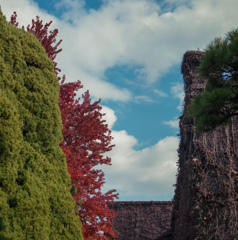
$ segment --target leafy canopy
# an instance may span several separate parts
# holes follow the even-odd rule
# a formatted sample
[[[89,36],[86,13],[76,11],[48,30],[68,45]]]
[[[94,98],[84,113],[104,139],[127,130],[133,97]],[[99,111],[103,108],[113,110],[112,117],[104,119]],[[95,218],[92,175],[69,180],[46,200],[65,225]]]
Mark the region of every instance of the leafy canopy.
[[[199,76],[207,83],[204,92],[201,94],[196,96],[188,107],[186,112],[188,116],[195,118],[195,125],[200,132],[206,132],[212,130],[218,126],[228,124],[232,116],[238,115],[238,38],[238,28],[227,33],[225,39],[217,38],[210,43],[205,51],[199,66],[198,71]]]

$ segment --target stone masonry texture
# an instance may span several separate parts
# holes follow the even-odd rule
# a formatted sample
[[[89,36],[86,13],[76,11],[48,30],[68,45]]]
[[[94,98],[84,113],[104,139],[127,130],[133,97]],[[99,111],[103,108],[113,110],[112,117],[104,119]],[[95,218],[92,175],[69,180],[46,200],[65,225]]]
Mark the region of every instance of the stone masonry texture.
[[[111,206],[117,215],[113,220],[113,227],[116,234],[118,234],[118,238],[111,238],[109,239],[128,240],[168,240],[170,235],[170,227],[172,208],[172,202],[168,201],[162,201],[130,202],[122,202],[118,201]]]

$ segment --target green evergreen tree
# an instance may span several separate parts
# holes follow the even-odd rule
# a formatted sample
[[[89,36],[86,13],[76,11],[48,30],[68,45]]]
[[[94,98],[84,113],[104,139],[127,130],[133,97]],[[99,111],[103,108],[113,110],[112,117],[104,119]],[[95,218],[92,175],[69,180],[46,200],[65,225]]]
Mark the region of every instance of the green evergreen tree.
[[[229,32],[225,39],[217,38],[211,42],[205,51],[198,69],[199,76],[206,82],[206,86],[204,92],[193,99],[187,110],[187,115],[195,118],[195,125],[200,132],[206,132],[212,130],[218,126],[229,123],[231,117],[238,114],[238,29]]]
[[[58,144],[62,141],[62,127],[61,116],[58,104],[59,100],[59,84],[54,72],[53,63],[48,57],[40,43],[33,35],[15,27],[8,23],[0,10],[0,217],[0,239],[23,240],[33,239],[40,240],[78,240],[83,239],[81,231],[81,223],[75,212],[75,205],[70,193],[70,177],[67,171],[66,159]]]

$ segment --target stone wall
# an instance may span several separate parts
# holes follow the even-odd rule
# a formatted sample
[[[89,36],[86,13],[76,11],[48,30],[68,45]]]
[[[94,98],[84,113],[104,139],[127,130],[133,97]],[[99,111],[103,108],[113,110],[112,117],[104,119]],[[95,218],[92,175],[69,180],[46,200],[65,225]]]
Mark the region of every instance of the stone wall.
[[[205,82],[200,79],[197,73],[197,68],[203,53],[196,51],[189,51],[184,54],[182,65],[182,71],[184,79],[184,88],[185,92],[184,109],[183,115],[180,118],[180,134],[181,138],[179,150],[178,172],[174,200],[174,207],[172,219],[173,240],[199,239],[224,240],[237,239],[238,233],[237,209],[238,197],[238,122],[238,118],[234,117],[229,125],[218,127],[213,131],[203,134],[198,133],[194,126],[194,119],[186,117],[186,108],[191,101],[193,97],[202,92],[204,88]]]
[[[170,228],[172,208],[172,202],[168,201],[164,201],[134,202],[123,202],[119,201],[114,203],[112,207],[117,215],[113,220],[113,228],[116,234],[118,234],[118,238],[111,238],[109,239],[126,240],[157,240],[161,239],[165,240],[169,239],[170,233]]]

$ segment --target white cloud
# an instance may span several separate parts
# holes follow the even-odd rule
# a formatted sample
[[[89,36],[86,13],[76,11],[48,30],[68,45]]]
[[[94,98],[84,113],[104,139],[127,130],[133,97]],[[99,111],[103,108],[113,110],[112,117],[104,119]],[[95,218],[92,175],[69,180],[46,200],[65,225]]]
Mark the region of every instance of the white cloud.
[[[115,188],[120,193],[120,199],[125,199],[129,196],[134,196],[147,195],[144,197],[150,200],[156,200],[160,199],[164,196],[173,196],[173,185],[175,182],[177,167],[176,163],[178,158],[177,152],[179,141],[178,137],[167,137],[158,141],[155,145],[139,150],[135,150],[135,147],[139,146],[138,141],[135,137],[128,134],[125,130],[119,131],[112,130],[113,141],[111,142],[116,146],[107,154],[112,160],[112,166],[97,166],[104,171],[106,178],[106,183],[104,186],[103,191],[107,191]],[[117,118],[113,110],[107,107],[103,106],[102,112],[106,113],[105,118],[111,129]]]
[[[179,128],[179,121],[177,118],[176,120],[166,121],[162,122],[166,125],[168,125],[172,128]]]
[[[162,91],[157,89],[155,89],[154,92],[155,93],[160,97],[167,97],[168,95]]]
[[[159,6],[154,1],[146,0],[121,0],[115,1],[109,0],[97,11],[90,11],[89,13],[76,16],[76,8],[68,13],[68,21],[70,16],[74,22],[74,26],[68,25],[61,29],[63,36],[71,36],[70,39],[65,39],[64,49],[68,56],[62,55],[61,65],[64,66],[66,62],[70,63],[68,67],[69,73],[74,72],[81,78],[86,87],[91,88],[92,94],[100,95],[104,98],[116,100],[132,100],[131,93],[122,89],[118,89],[113,85],[97,88],[94,87],[95,82],[106,80],[104,74],[107,68],[120,64],[128,64],[136,67],[137,77],[140,82],[142,78],[149,83],[157,81],[160,77],[165,75],[173,65],[180,62],[183,54],[188,49],[197,49],[197,47],[204,48],[210,40],[217,36],[221,36],[231,28],[236,26],[238,15],[233,11],[230,13],[231,2],[233,5],[232,10],[236,4],[233,0],[228,0],[225,6],[221,0],[216,2],[212,1],[182,1],[176,6],[174,1],[170,1],[171,6],[166,12],[162,12]],[[119,92],[113,96],[113,91]]]
[[[179,102],[179,105],[177,107],[178,110],[182,112],[184,103],[184,89],[183,84],[177,83],[177,84],[172,87],[171,87],[170,91],[172,94],[174,98],[178,98]],[[172,128],[179,128],[179,119],[173,119],[175,120],[165,121],[162,123],[169,126]]]
[[[117,119],[117,118],[114,111],[111,109],[105,106],[102,106],[102,108],[101,112],[106,114],[104,115],[103,119],[106,120],[107,125],[108,123],[108,128],[111,129],[112,129],[113,126]]]
[[[183,85],[179,83],[175,85],[171,88],[171,93],[172,93],[174,97],[179,99],[179,105],[177,107],[178,110],[182,111],[183,107],[184,96],[184,92]]]
[[[66,71],[66,77],[67,81],[72,82],[78,79],[78,74],[80,77],[80,79],[83,85],[83,90],[89,89],[90,91],[90,95],[94,97],[96,99],[103,98],[103,100],[108,100],[126,102],[132,99],[132,93],[128,90],[124,88],[118,88],[114,85],[109,82],[105,81],[104,81],[97,76],[84,71],[78,70],[77,74],[73,71],[71,72]]]
[[[145,102],[150,103],[156,103],[158,102],[152,99],[148,96],[144,95],[140,95],[142,96],[136,96],[134,97],[134,101],[137,103]]]
[[[86,1],[78,0],[62,0],[58,7],[63,6],[67,10],[63,13],[61,21],[43,11],[31,0],[23,0],[19,1],[11,0],[6,1],[2,1],[1,5],[5,15],[9,16],[16,10],[19,16],[19,21],[26,26],[37,14],[45,21],[54,20],[54,27],[59,28],[60,34],[60,38],[64,40],[62,44],[63,52],[59,54],[58,62],[64,73],[74,81],[80,77],[86,89],[88,88],[93,96],[100,98],[123,101],[128,101],[133,99],[130,91],[118,87],[111,83],[108,83],[104,75],[106,70],[110,67],[120,64],[124,65],[128,64],[137,68],[139,82],[143,78],[148,84],[157,81],[168,72],[173,65],[181,62],[182,55],[187,50],[200,48],[204,48],[214,37],[221,36],[232,28],[237,27],[238,16],[236,11],[238,4],[237,0],[199,0],[185,0],[181,1],[167,0],[161,2],[161,6],[165,12],[163,12],[158,4],[151,0],[106,0],[99,10],[93,10],[86,12],[83,7]]]
[[[84,9],[85,4],[86,4],[84,0],[62,0],[55,3],[55,7],[57,10],[64,9],[64,11],[61,17],[64,21],[69,21],[74,24],[77,19],[82,16],[85,16],[86,12]]]
[[[113,131],[112,134],[114,138],[113,143],[116,145],[109,155],[112,159],[112,166],[106,166],[102,168],[106,175],[106,183],[104,189],[105,191],[116,188],[120,194],[121,192],[121,198],[131,195],[137,196],[141,195],[145,195],[154,200],[155,200],[162,196],[173,194],[173,184],[175,183],[175,179],[177,168],[176,164],[177,160],[177,150],[179,142],[178,138],[174,137],[166,137],[153,146],[138,151],[133,148],[137,145],[137,140],[132,136],[128,135],[126,131]]]
[[[52,19],[54,23],[58,21],[54,16],[50,15],[45,11],[39,8],[37,3],[32,0],[23,0],[17,1],[13,0],[9,0],[7,1],[1,1],[1,6],[0,4],[3,13],[6,17],[8,21],[10,20],[10,16],[12,15],[14,11],[16,11],[18,16],[17,19],[19,23],[19,27],[24,26],[26,27],[29,24],[31,24],[31,20],[36,18],[36,16],[40,16],[44,21],[45,22],[50,22]]]

